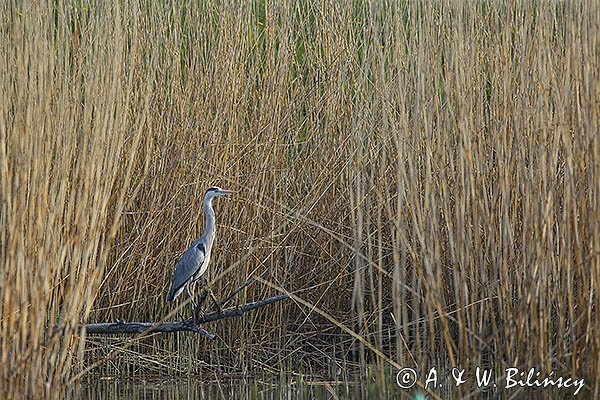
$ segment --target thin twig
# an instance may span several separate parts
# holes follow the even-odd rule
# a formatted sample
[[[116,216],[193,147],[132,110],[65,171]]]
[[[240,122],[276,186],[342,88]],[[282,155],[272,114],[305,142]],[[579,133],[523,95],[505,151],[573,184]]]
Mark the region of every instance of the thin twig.
[[[221,302],[221,306],[224,306],[243,289],[248,286],[254,282],[254,279],[248,279],[243,285],[236,289],[231,293],[223,300]]]

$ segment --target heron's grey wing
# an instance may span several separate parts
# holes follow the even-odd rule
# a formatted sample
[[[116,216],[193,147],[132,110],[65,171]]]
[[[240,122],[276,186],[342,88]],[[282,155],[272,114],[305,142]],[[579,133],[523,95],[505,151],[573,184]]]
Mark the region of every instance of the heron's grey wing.
[[[186,250],[178,264],[174,273],[170,292],[168,297],[171,298],[177,297],[174,295],[179,292],[183,287],[192,277],[195,274],[199,271],[203,264],[205,259],[205,250],[204,245],[200,242],[196,242],[187,250]]]

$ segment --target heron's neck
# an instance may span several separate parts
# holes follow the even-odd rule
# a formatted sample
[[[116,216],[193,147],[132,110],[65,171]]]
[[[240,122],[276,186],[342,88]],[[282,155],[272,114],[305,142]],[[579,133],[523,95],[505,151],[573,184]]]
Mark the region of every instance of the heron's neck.
[[[204,205],[205,221],[206,219],[205,225],[204,239],[208,242],[211,246],[214,239],[216,230],[215,212],[212,206],[212,197],[211,199],[204,200]]]

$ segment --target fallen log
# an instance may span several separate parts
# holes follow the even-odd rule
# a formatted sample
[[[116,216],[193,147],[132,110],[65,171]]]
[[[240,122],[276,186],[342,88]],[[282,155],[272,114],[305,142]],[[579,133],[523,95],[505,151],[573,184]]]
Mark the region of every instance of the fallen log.
[[[185,321],[161,322],[130,322],[118,321],[114,323],[97,323],[87,324],[83,326],[88,334],[132,334],[162,332],[166,333],[183,331],[194,332],[213,340],[215,339],[215,335],[202,328],[200,324],[231,318],[238,317],[251,310],[256,309],[281,300],[287,299],[289,296],[284,294],[239,306],[199,316],[195,322],[193,317]]]
[[[180,321],[156,323],[154,322],[130,322],[118,321],[114,323],[94,323],[85,325],[85,329],[88,334],[127,334],[148,333],[161,332],[168,333],[173,332],[186,331],[198,333],[212,340],[216,337],[201,327],[193,323],[193,319],[186,321]]]

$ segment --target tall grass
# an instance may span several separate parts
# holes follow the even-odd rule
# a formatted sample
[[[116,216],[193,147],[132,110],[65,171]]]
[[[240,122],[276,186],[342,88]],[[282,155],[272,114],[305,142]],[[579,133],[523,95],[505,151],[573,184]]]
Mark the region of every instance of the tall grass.
[[[428,369],[522,367],[586,379],[589,396],[599,396],[598,291],[600,287],[600,128],[599,83],[600,11],[594,2],[347,2],[203,2],[194,5],[168,1],[107,4],[8,1],[0,6],[0,51],[2,99],[0,103],[0,258],[1,397],[48,395],[87,374],[249,376],[258,372],[294,378],[374,380],[385,391],[385,377],[399,365]],[[115,339],[88,338],[76,326],[85,321],[150,320],[187,317],[187,305],[175,309],[163,300],[179,254],[203,231],[202,194],[213,183],[239,192],[235,198],[216,203],[219,231],[210,271],[213,290],[224,295],[253,275],[260,280],[242,293],[241,301],[261,298],[283,290],[294,294],[293,301],[270,306],[244,318],[209,326],[220,338],[213,344],[187,334]],[[439,393],[464,396],[476,389],[466,385]]]

